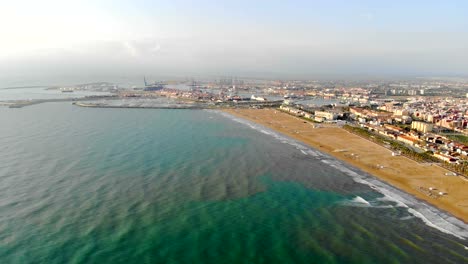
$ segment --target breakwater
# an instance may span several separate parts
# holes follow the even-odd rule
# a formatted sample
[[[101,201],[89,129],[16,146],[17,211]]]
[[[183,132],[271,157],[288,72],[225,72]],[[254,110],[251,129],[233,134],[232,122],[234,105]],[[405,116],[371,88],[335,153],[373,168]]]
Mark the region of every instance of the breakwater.
[[[179,104],[169,105],[124,105],[126,104],[120,105],[112,105],[97,103],[77,102],[72,103],[77,106],[83,107],[98,108],[128,108],[149,109],[204,109],[211,108],[207,105],[183,105]]]
[[[105,96],[88,96],[81,98],[68,98],[46,99],[24,100],[18,100],[1,102],[0,105],[8,106],[10,108],[20,108],[24,107],[43,103],[56,102],[75,102],[82,101],[103,100],[111,100],[116,99],[119,97],[115,95],[107,95]]]

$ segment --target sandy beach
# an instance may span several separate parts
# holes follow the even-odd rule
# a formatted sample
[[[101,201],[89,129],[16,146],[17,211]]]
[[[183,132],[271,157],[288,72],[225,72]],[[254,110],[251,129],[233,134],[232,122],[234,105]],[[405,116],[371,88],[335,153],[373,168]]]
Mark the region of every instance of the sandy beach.
[[[334,125],[317,124],[300,119],[273,109],[229,109],[225,111],[231,114],[263,125],[309,145],[321,151],[337,158],[383,180],[388,183],[437,207],[448,212],[467,223],[468,223],[468,181],[458,176],[445,176],[449,171],[433,164],[419,163],[402,156],[392,156],[390,150],[362,138]],[[444,195],[438,193],[443,191]]]

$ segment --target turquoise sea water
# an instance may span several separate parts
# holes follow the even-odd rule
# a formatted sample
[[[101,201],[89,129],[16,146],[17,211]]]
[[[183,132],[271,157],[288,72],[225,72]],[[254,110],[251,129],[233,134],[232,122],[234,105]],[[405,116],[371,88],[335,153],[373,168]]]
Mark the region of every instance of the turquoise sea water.
[[[402,206],[366,185],[357,183],[352,177],[312,155],[306,155],[295,147],[260,131],[234,121],[216,112],[187,110],[92,109],[75,107],[67,103],[49,103],[18,109],[0,108],[0,263],[467,263],[466,240],[430,227]]]

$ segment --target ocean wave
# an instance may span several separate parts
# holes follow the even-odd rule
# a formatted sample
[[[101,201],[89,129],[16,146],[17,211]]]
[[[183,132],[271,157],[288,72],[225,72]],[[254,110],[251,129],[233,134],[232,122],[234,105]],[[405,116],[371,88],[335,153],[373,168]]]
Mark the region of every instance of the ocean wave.
[[[434,224],[433,220],[430,220],[426,217],[420,212],[414,209],[410,208],[408,208],[408,211],[414,216],[420,219],[427,225],[437,229],[442,232],[453,235],[461,239],[466,239],[467,237],[462,236],[462,234],[459,235],[450,230],[446,229],[441,225],[444,225],[445,227],[445,223]]]
[[[354,182],[366,185],[383,195],[384,197],[376,199],[390,201],[395,203],[397,207],[407,208],[408,212],[413,216],[418,218],[428,226],[435,228],[444,233],[450,234],[463,240],[468,239],[468,225],[459,219],[432,206],[423,201],[419,200],[413,196],[398,189],[380,180],[373,176],[361,171],[330,156],[306,145],[296,140],[279,133],[259,124],[232,115],[224,112],[213,110],[205,110],[212,111],[232,120],[245,125],[255,130],[273,137],[281,142],[286,143],[305,153],[338,170],[351,177]],[[353,200],[349,201],[345,204],[354,206],[358,205],[365,206],[372,206],[372,202],[367,201],[361,197],[358,200]]]
[[[357,207],[363,207],[382,208],[394,208],[395,206],[387,204],[383,205],[381,205],[381,203],[370,200],[369,201],[360,196],[357,196],[352,199],[343,201],[342,200],[339,204],[346,206]]]
[[[411,215],[408,216],[402,217],[401,216],[400,220],[405,221],[406,220],[410,220],[415,218],[415,216]]]
[[[396,203],[397,208],[398,207],[402,207],[407,208],[409,207],[403,202],[390,196],[391,195],[383,195],[385,196],[376,199],[377,201],[386,202],[392,202]]]
[[[358,203],[368,205],[370,205],[370,203],[366,200],[363,198],[359,196],[355,197],[352,201],[355,203]]]
[[[442,232],[449,234],[464,240],[468,239],[468,225],[459,219],[444,212],[424,202],[419,200],[413,196],[398,189],[364,172],[356,172],[357,169],[348,168],[345,164],[338,160],[320,160],[324,163],[352,177],[355,182],[369,186],[369,187],[385,196],[377,199],[391,201],[396,203],[396,206],[407,208],[409,213],[423,221],[427,225],[437,229]]]
[[[371,206],[370,202],[366,200],[360,196],[357,196],[352,199],[343,201],[340,202],[341,205],[357,207],[371,207]]]

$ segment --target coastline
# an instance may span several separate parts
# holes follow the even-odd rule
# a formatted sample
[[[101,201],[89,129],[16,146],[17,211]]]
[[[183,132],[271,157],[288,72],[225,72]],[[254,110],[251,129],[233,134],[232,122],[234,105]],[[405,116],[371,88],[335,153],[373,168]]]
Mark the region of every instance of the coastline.
[[[229,114],[264,126],[285,135],[363,171],[404,192],[437,208],[449,213],[465,223],[468,223],[468,181],[454,176],[446,176],[445,173],[449,171],[439,166],[417,162],[402,156],[392,156],[391,151],[381,146],[362,138],[334,125],[319,125],[305,121],[273,109],[225,109],[224,112]],[[434,191],[429,190],[430,186],[438,189]],[[447,195],[438,195],[438,192],[443,192]]]

